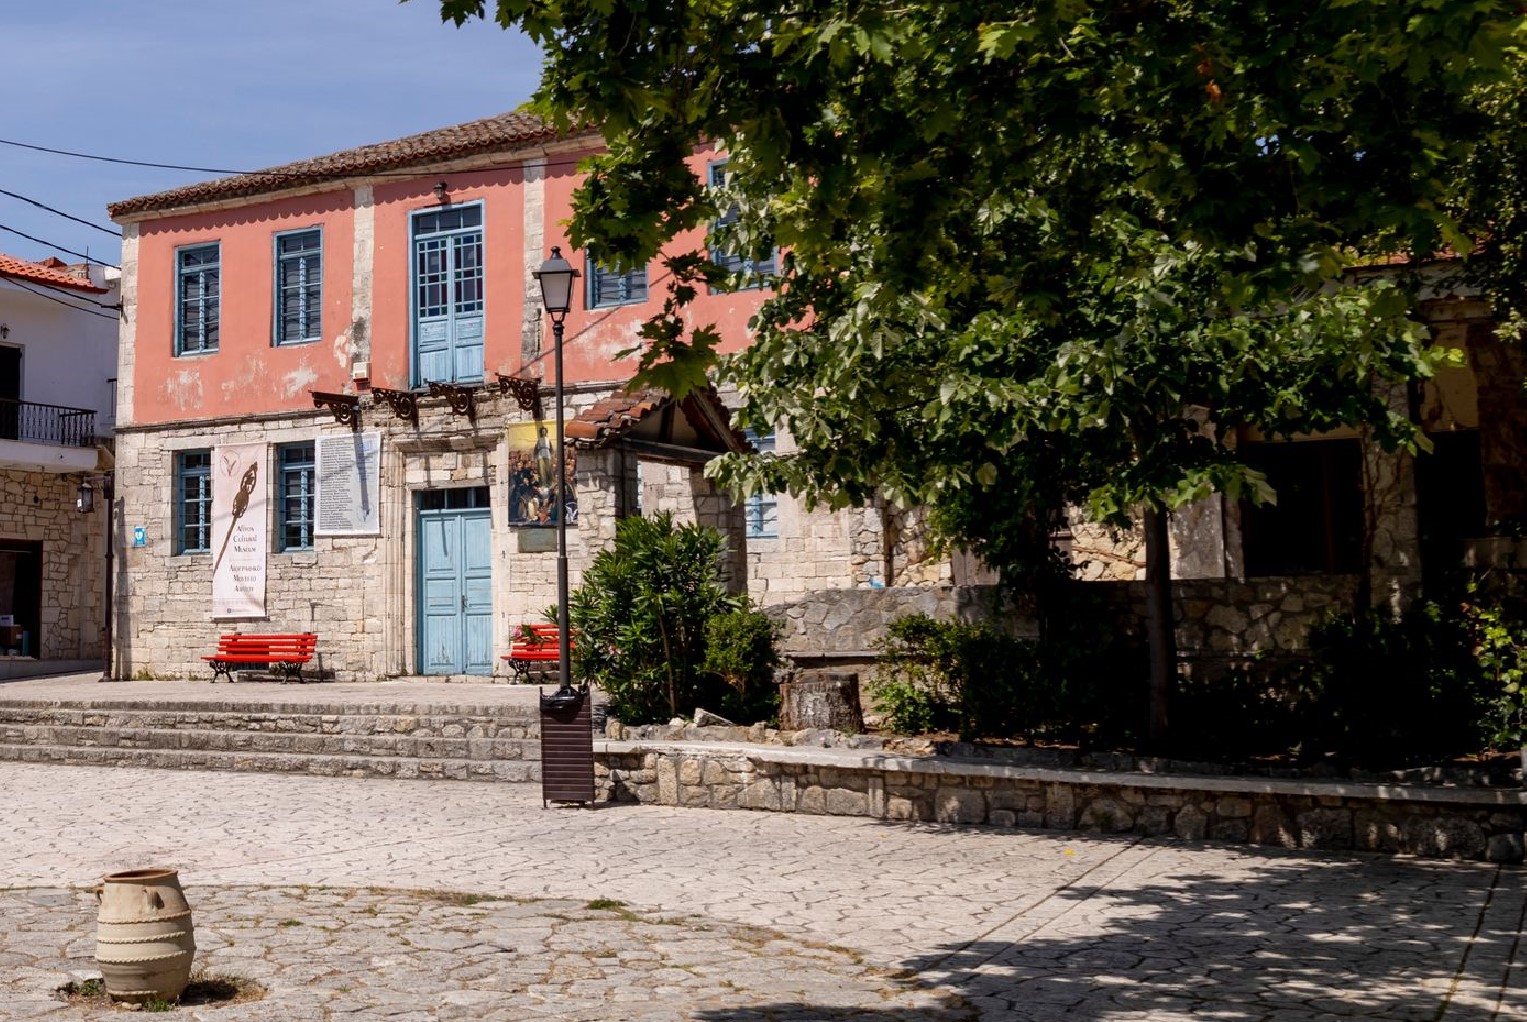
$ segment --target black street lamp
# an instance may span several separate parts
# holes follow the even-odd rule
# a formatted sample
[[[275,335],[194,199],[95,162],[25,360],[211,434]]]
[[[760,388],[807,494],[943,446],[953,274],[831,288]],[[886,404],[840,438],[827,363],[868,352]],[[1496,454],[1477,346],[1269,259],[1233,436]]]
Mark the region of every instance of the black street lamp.
[[[103,634],[105,646],[104,653],[104,669],[100,682],[113,682],[113,586],[114,564],[114,477],[108,473],[100,478],[102,489],[102,497],[106,505],[106,573],[104,585]],[[77,491],[76,508],[81,515],[89,515],[95,510],[95,490],[87,476],[82,481]]]
[[[556,450],[556,487],[557,567],[559,634],[559,690],[546,700],[556,705],[568,706],[576,703],[581,695],[571,686],[570,663],[570,635],[566,522],[568,497],[564,443],[564,395],[563,352],[564,320],[571,307],[575,280],[580,274],[561,254],[560,248],[553,246],[549,257],[534,274],[541,288],[543,304],[552,322],[554,339]]]

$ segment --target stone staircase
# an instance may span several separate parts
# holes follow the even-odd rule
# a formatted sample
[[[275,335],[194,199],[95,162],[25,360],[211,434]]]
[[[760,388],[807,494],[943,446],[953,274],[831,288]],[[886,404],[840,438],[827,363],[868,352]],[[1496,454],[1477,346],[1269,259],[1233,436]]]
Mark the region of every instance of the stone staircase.
[[[539,718],[534,705],[421,705],[414,703],[210,703],[203,701],[130,701],[62,703],[0,700],[0,760],[83,765],[291,773],[327,776],[444,779],[520,783],[540,780]]]

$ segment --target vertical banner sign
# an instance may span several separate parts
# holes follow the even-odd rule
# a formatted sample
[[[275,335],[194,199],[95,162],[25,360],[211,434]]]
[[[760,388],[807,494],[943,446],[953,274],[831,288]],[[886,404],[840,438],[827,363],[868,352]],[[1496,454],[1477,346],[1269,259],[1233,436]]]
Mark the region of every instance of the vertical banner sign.
[[[213,618],[266,617],[267,498],[268,484],[265,474],[266,444],[223,445],[214,450],[212,477]]]
[[[317,497],[314,533],[320,536],[359,536],[380,534],[379,494],[379,468],[380,434],[376,432],[351,432],[320,437],[316,443]]]

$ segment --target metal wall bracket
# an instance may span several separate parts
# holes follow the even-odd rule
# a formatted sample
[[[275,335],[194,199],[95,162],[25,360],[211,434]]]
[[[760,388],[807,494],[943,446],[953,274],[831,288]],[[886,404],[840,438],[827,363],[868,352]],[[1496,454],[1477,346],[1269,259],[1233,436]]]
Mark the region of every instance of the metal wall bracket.
[[[411,391],[402,391],[376,387],[372,387],[372,393],[389,406],[397,417],[417,427],[419,423],[418,414],[418,395]]]
[[[476,388],[459,386],[446,383],[428,382],[430,396],[442,396],[446,398],[453,414],[466,416],[471,423],[475,424],[475,398]]]
[[[360,426],[360,399],[358,395],[352,395],[310,391],[316,408],[327,409],[333,414],[336,422],[356,428]]]
[[[507,376],[495,373],[501,394],[509,394],[513,396],[522,410],[529,412],[536,421],[543,417],[540,393],[541,384],[539,380],[527,377]]]

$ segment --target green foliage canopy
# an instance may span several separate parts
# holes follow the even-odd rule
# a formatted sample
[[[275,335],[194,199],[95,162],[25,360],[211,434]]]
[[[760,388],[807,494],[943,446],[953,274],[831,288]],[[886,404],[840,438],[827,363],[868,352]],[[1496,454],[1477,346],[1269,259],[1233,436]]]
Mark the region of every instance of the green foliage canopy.
[[[1501,0],[1133,0],[1119,4],[1076,0],[868,0],[690,0],[498,0],[490,15],[539,41],[548,58],[537,110],[568,127],[599,124],[608,143],[577,194],[571,236],[603,261],[639,264],[731,202],[740,214],[716,242],[753,258],[784,251],[777,287],[756,317],[756,342],[720,368],[742,393],[751,425],[786,424],[801,450],[765,459],[722,459],[719,474],[736,489],[776,488],[841,505],[877,494],[946,509],[945,524],[990,554],[1016,517],[984,514],[985,494],[1089,500],[1098,515],[1121,522],[1138,506],[1171,507],[1212,490],[1270,496],[1214,437],[1243,425],[1274,435],[1360,423],[1390,445],[1413,441],[1411,425],[1383,396],[1385,385],[1426,376],[1433,363],[1402,287],[1353,283],[1354,253],[1468,251],[1472,241],[1445,210],[1453,176],[1495,127],[1480,94],[1511,78],[1506,56],[1522,35],[1518,4]],[[673,390],[698,382],[712,361],[715,331],[679,329],[680,307],[649,331],[643,367]],[[712,140],[729,155],[727,190],[711,195],[683,164],[696,139]],[[482,0],[441,0],[446,19],[490,16]]]

